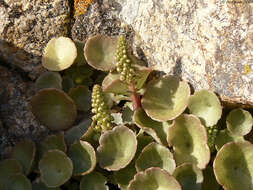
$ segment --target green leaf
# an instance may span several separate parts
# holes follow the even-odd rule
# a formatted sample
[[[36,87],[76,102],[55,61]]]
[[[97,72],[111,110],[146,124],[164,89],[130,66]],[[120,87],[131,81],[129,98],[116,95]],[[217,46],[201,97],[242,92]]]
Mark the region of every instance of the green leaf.
[[[129,190],[175,190],[181,190],[181,188],[179,184],[176,179],[172,176],[166,171],[159,168],[150,168],[142,172],[140,172],[136,174],[134,178],[130,183],[128,189]]]
[[[62,89],[62,79],[60,74],[56,72],[46,72],[41,75],[40,76],[36,81],[35,83],[37,91],[38,91],[45,88],[51,88]]]
[[[137,142],[136,137],[132,130],[124,126],[118,126],[102,134],[99,140],[99,146],[97,149],[97,154],[100,167],[110,171],[116,171],[127,166],[133,158],[136,152],[137,146]]]
[[[65,183],[66,182],[71,178],[73,170],[73,165],[71,159],[63,152],[59,150],[50,150],[44,154],[42,159],[41,159],[39,163],[39,167],[41,175],[41,180],[49,187],[58,187]]]
[[[71,127],[75,120],[77,115],[77,112],[75,104],[71,98],[61,90],[50,88],[52,89],[43,89],[38,92],[35,96],[33,96],[30,103],[32,112],[40,122],[42,124],[49,128],[51,130],[63,130],[68,128]]]
[[[226,119],[227,129],[234,135],[239,136],[243,136],[247,134],[251,131],[253,123],[253,120],[251,114],[247,111],[239,108],[237,109],[233,109],[229,114]]]
[[[106,178],[101,174],[97,172],[93,172],[90,174],[86,175],[82,177],[80,184],[80,190],[109,190],[108,186],[104,185],[106,184]]]
[[[158,167],[167,171],[171,174],[172,174],[176,167],[176,164],[174,159],[173,158],[173,154],[165,147],[159,144],[155,143],[151,143],[144,148],[136,161],[136,168],[138,172],[141,171],[143,171],[151,167]]]
[[[188,101],[190,94],[190,89],[189,85],[185,82],[181,81],[177,78],[173,76],[167,76],[157,80],[153,80],[147,84],[146,90],[142,99],[142,104],[143,108],[149,117],[150,117],[154,120],[160,121],[164,121],[173,120],[183,112],[187,106]]]
[[[210,151],[207,142],[207,134],[205,128],[201,123],[199,119],[193,115],[183,114],[174,120],[174,124],[169,128],[168,137],[168,142],[170,146],[173,146],[174,153],[174,157],[176,161],[177,165],[187,162],[198,165],[196,166],[201,169],[205,168],[208,163],[210,159]]]
[[[13,149],[12,148],[11,158],[18,160],[22,166],[24,171],[25,175],[28,175],[31,171],[34,161],[36,150],[36,146],[34,142],[30,140],[24,140],[24,141],[17,143]]]
[[[52,38],[47,44],[44,50],[44,52],[42,58],[42,66],[51,71],[60,71],[66,69],[72,65],[77,56],[77,49],[74,43],[70,38],[64,37],[60,37],[56,38]]]
[[[252,158],[253,154],[253,146],[250,142],[246,141],[242,141],[238,142],[231,142],[224,145],[218,152],[214,161],[213,166],[215,175],[217,180],[219,184],[223,186],[224,189],[233,190],[245,189],[249,190],[253,190],[253,178],[252,180],[253,172],[253,162]]]
[[[182,190],[201,190],[201,185],[203,181],[203,174],[201,170],[199,168],[192,164],[188,163],[184,163],[176,168],[173,174],[173,175],[176,179],[181,185],[182,186]]]
[[[27,177],[22,174],[17,174],[10,176],[10,178],[8,179],[8,183],[7,188],[9,190],[32,190],[32,185],[30,181]]]
[[[85,45],[84,51],[84,55],[89,65],[93,67],[98,70],[106,71],[113,70],[116,66],[116,61],[115,57],[117,46],[117,38],[114,38],[103,35],[97,35],[88,39]]]
[[[70,97],[73,99],[76,105],[78,110],[84,111],[88,111],[91,107],[91,93],[88,87],[83,85],[80,85],[76,87],[71,89],[69,92]]]
[[[218,98],[212,91],[206,90],[201,90],[196,92],[190,97],[188,107],[191,113],[199,117],[206,127],[217,125],[216,124],[220,118],[222,113],[222,109],[221,104]]]
[[[161,144],[166,145],[167,145],[167,140],[168,130],[170,125],[168,123],[164,122],[160,122],[153,120],[149,117],[147,115],[144,110],[140,108],[135,111],[133,118],[136,125],[142,129],[148,134],[153,137],[155,141]]]
[[[70,146],[68,153],[68,154],[72,161],[74,166],[73,175],[85,175],[93,171],[96,165],[96,154],[94,149],[88,142],[82,141],[78,141],[80,142],[76,142]]]

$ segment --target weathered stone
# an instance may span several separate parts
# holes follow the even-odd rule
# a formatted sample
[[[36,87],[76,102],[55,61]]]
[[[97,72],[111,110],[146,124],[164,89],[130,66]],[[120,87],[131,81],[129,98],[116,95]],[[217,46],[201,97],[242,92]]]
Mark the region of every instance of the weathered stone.
[[[38,123],[29,108],[29,102],[31,98],[35,93],[35,89],[33,83],[21,78],[17,72],[13,71],[9,71],[4,67],[0,66],[0,118],[3,125],[0,129],[0,157],[7,154],[10,146],[14,144],[18,141],[22,139],[31,139],[37,141],[48,133],[48,130],[43,126]]]
[[[158,70],[177,75],[188,81],[193,86],[195,90],[202,89],[211,89],[218,93],[223,101],[228,103],[245,104],[250,107],[253,107],[253,14],[253,3],[245,0],[237,1],[222,1],[210,0],[206,1],[198,0],[194,0],[190,1],[186,0],[179,1],[159,0],[143,0],[139,1],[133,0],[114,0],[113,2],[121,6],[117,11],[121,21],[131,26],[135,33],[133,44],[136,49],[141,48],[145,55],[149,65]]]
[[[53,37],[68,35],[70,15],[70,9],[68,0],[0,0],[0,56],[7,62],[18,66],[27,72],[30,72],[32,78],[38,75],[42,69],[40,64],[41,60],[42,51],[49,40]]]
[[[85,42],[90,37],[97,34],[105,34],[111,36],[122,34],[127,32],[121,27],[121,23],[117,15],[120,10],[120,8],[119,3],[115,3],[115,1],[108,0],[104,0],[103,2],[100,0],[99,1],[95,1],[89,8],[85,15],[81,15],[77,16],[74,24],[72,28],[72,38],[75,40]]]

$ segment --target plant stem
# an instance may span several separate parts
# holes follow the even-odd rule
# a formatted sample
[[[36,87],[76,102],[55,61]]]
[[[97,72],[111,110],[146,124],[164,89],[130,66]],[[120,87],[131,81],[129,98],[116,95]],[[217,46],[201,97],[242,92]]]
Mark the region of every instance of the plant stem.
[[[135,86],[132,82],[129,86],[129,88],[132,94],[131,93],[131,98],[133,103],[134,111],[137,110],[137,109],[142,107],[141,104],[141,100],[139,95],[137,94]]]

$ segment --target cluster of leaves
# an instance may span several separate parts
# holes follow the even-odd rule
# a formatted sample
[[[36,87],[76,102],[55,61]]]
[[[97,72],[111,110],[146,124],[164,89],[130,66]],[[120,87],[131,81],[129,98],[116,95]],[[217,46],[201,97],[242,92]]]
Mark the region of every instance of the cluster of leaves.
[[[249,112],[240,108],[234,109],[225,117],[225,125],[218,121],[222,118],[222,107],[218,97],[210,90],[200,90],[191,95],[189,85],[174,76],[164,76],[160,78],[150,76],[152,69],[147,67],[131,53],[131,49],[126,40],[123,36],[116,38],[99,35],[91,38],[85,43],[83,54],[70,39],[61,37],[51,40],[45,49],[43,60],[43,66],[50,70],[37,79],[36,84],[38,92],[31,100],[31,109],[38,120],[56,134],[47,137],[37,145],[28,140],[19,143],[15,146],[9,159],[0,162],[0,178],[0,189],[46,189],[62,189],[109,190],[108,184],[114,184],[123,190],[153,190],[157,189],[180,190],[219,190],[222,185],[224,189],[233,190],[243,189],[252,190],[253,162],[251,158],[253,147],[248,136],[252,129],[253,119]],[[95,84],[91,94],[89,87],[82,83],[87,80],[82,79],[81,86],[76,73],[81,79],[86,71],[81,69],[93,70],[85,63],[85,59],[92,68],[108,72],[101,85]],[[82,121],[75,125],[77,121],[77,115],[84,112],[89,116],[89,111],[95,114],[91,119],[83,116]],[[61,71],[71,66],[75,61],[79,69],[70,72],[58,73],[51,71]],[[32,173],[38,173],[32,183],[29,179]],[[83,57],[77,61],[79,56]]]

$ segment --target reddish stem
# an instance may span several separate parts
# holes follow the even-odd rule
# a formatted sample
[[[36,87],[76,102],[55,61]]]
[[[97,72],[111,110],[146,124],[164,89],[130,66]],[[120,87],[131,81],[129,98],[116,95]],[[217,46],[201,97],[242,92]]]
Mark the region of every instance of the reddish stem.
[[[131,97],[133,103],[134,109],[134,111],[141,107],[141,100],[139,95],[137,94],[136,89],[134,84],[130,84],[129,88],[131,92],[132,92]]]

